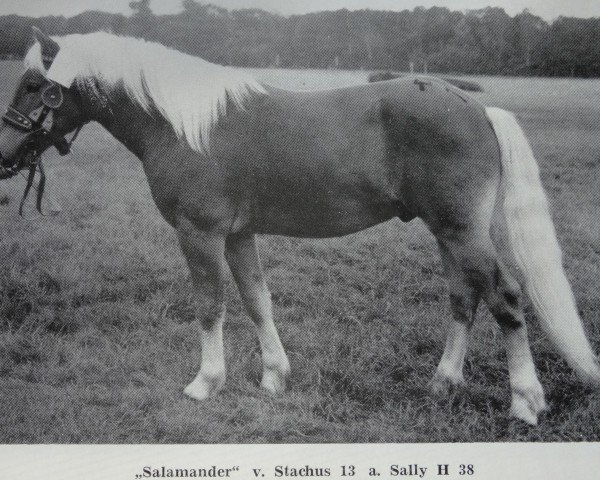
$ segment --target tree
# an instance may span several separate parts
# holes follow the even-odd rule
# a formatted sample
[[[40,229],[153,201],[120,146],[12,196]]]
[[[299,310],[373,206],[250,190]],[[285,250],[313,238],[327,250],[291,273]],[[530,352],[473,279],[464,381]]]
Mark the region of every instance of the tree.
[[[128,6],[134,11],[133,15],[141,17],[149,17],[154,15],[150,7],[150,0],[141,0],[137,1],[131,1]]]
[[[286,17],[255,9],[229,10],[191,0],[183,0],[183,11],[179,14],[157,16],[151,11],[151,0],[130,1],[131,16],[89,11],[70,18],[58,17],[31,18],[14,16],[0,17],[0,55],[23,55],[31,41],[31,25],[37,25],[50,34],[81,33],[102,30],[149,39],[220,64],[244,66],[270,66],[323,68],[334,67],[407,70],[411,61],[420,72],[427,66],[430,72],[453,72],[493,74],[600,76],[600,19],[559,18],[551,26],[526,10],[512,18],[499,8],[489,8],[462,13],[439,7],[390,12],[367,10],[354,11],[342,10]]]

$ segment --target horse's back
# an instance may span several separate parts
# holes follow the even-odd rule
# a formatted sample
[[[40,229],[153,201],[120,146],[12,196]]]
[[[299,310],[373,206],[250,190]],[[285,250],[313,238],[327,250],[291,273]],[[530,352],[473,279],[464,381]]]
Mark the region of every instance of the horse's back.
[[[338,89],[313,92],[293,92],[276,89],[271,90],[269,114],[264,116],[269,125],[264,132],[272,132],[276,145],[284,129],[302,143],[302,153],[310,152],[312,157],[319,157],[321,151],[329,162],[331,153],[341,155],[347,160],[367,154],[373,160],[386,160],[390,152],[441,157],[470,155],[484,147],[493,151],[497,147],[494,134],[482,104],[457,88],[442,80],[432,77],[404,77],[395,80]],[[365,151],[365,147],[372,148],[379,140],[383,140],[385,149],[376,151]]]

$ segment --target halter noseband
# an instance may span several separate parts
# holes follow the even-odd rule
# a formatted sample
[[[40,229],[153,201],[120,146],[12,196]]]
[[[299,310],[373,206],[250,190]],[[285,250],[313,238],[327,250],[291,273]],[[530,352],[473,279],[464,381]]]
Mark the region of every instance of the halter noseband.
[[[43,89],[41,95],[42,105],[27,114],[10,105],[2,118],[6,124],[31,136],[38,135],[45,137],[49,137],[52,143],[57,149],[61,156],[70,153],[72,145],[83,126],[78,127],[69,141],[63,136],[58,136],[51,131],[53,125],[54,111],[62,105],[64,98],[60,85],[52,82]],[[20,203],[19,214],[23,217],[23,209],[26,199],[33,184],[36,171],[40,171],[40,178],[37,190],[36,208],[42,214],[41,205],[46,179],[45,172],[41,160],[41,155],[33,148],[32,151],[25,154],[28,158],[29,173],[25,190]],[[1,167],[7,176],[14,176],[20,169],[23,163],[19,162],[11,167]]]

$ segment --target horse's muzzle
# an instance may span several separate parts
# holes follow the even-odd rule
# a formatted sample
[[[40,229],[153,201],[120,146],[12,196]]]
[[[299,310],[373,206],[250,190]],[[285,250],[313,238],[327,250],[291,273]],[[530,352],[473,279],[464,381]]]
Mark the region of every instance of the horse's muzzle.
[[[30,166],[34,160],[36,156],[33,151],[30,149],[21,148],[15,159],[10,161],[4,158],[0,152],[0,180],[10,178],[18,174],[19,171]]]
[[[12,177],[18,173],[20,161],[11,165],[5,165],[5,160],[0,153],[0,180]]]
[[[12,177],[18,173],[18,170],[15,170],[11,168],[7,168],[2,166],[0,166],[0,180],[6,179]]]

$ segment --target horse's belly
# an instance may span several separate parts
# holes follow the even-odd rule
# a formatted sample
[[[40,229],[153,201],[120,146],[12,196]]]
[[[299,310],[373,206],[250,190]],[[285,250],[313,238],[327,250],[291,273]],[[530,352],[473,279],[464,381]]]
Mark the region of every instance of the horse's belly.
[[[331,208],[326,208],[317,204],[292,205],[280,203],[260,212],[255,212],[254,225],[254,230],[259,233],[309,238],[319,238],[341,236],[357,232],[390,219],[398,215],[395,203],[369,203],[347,202]]]

